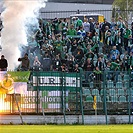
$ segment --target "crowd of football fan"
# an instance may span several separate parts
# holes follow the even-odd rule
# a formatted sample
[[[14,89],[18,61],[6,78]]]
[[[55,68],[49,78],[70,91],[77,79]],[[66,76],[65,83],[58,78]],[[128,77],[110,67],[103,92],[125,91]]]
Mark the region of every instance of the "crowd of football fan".
[[[82,69],[86,71],[93,71],[97,66],[100,71],[107,70],[116,70],[127,71],[132,69],[133,65],[133,58],[132,60],[133,52],[133,23],[129,26],[127,22],[125,21],[120,16],[116,22],[113,17],[110,23],[105,18],[103,23],[99,23],[93,18],[89,18],[89,21],[86,17],[83,22],[77,17],[73,17],[71,21],[70,26],[67,19],[61,20],[57,18],[51,21],[39,20],[39,29],[33,32],[36,33],[29,39],[31,44],[28,52],[32,53],[31,56],[36,55],[35,53],[39,53],[35,59],[34,63],[29,63],[34,66],[39,65],[45,71],[66,71],[70,72],[77,71],[77,67]]]
[[[55,71],[77,72],[84,71],[102,71],[106,70],[111,71],[109,70],[116,71],[118,70],[123,71],[127,71],[132,69],[133,67],[133,22],[129,25],[120,15],[117,20],[115,20],[113,17],[109,23],[104,17],[104,22],[100,23],[93,18],[86,18],[82,21],[77,17],[73,17],[69,23],[67,18],[63,19],[63,20],[56,18],[52,20],[45,20],[39,19],[39,26],[38,30],[35,26],[30,26],[30,32],[32,35],[28,37],[29,46],[25,49],[23,49],[27,57],[28,55],[29,61],[21,64],[25,66],[23,70],[34,69],[32,70]],[[18,61],[22,61],[22,58],[18,60]],[[24,66],[19,66],[22,67]]]

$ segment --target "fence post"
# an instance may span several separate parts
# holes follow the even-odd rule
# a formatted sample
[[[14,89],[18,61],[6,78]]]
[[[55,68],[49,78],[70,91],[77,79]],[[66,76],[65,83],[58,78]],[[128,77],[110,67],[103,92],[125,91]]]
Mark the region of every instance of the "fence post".
[[[77,72],[76,74],[76,114],[78,111],[78,96],[77,83],[78,81],[77,76]]]
[[[107,111],[106,98],[106,92],[105,88],[106,90],[105,84],[106,86],[106,78],[105,77],[106,73],[107,72],[103,71],[103,84],[104,96],[104,110],[105,114],[106,126],[108,124],[107,119]]]
[[[82,76],[83,72],[84,71],[80,72],[80,102],[81,108],[82,120],[82,124],[84,124],[84,115],[83,104],[82,93],[83,95],[82,90],[82,79],[83,81]]]
[[[129,125],[131,122],[131,72],[129,75],[130,79],[129,80],[129,84],[128,97],[129,97],[128,102],[128,108],[129,120]]]
[[[39,72],[35,72],[37,77],[37,115],[39,112],[39,107],[38,109],[39,103],[39,93],[38,80],[38,73],[41,73]]]
[[[81,108],[82,120],[82,124],[84,124],[84,116],[83,105],[82,92],[82,88],[80,91],[80,102]]]
[[[63,80],[64,76],[64,73],[66,72],[60,72],[61,74],[62,83],[61,81],[62,84],[61,85],[62,98],[61,103],[62,101],[62,108],[64,119],[64,124],[66,124],[66,120],[65,107],[66,106],[64,100],[64,91],[67,91],[63,89],[65,88],[63,87],[67,84],[64,83],[64,78]]]

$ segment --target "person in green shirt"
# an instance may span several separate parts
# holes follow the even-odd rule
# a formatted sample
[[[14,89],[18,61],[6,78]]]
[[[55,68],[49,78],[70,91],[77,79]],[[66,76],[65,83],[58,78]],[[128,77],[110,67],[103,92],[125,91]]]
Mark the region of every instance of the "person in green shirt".
[[[110,72],[107,74],[111,75],[108,77],[112,77],[110,78],[116,83],[118,80],[118,76],[120,68],[120,65],[117,60],[115,62],[111,61],[113,62],[108,61],[108,63],[107,63],[110,68]]]
[[[131,31],[128,26],[127,24],[124,32],[124,48],[127,52],[128,48],[128,41],[130,34],[131,36]]]
[[[61,35],[57,35],[56,38],[56,40],[55,40],[53,45],[55,50],[55,55],[60,54],[62,58],[63,54],[63,41],[61,39]]]
[[[68,23],[66,18],[63,19],[65,20],[63,20],[61,25],[62,33],[62,37],[66,37],[66,36],[68,29]]]
[[[61,20],[57,18],[55,18],[52,23],[52,27],[53,29],[54,35],[56,35],[60,33],[60,27],[59,27],[61,23]]]
[[[94,72],[93,70],[94,78],[94,88],[98,88],[99,92],[101,90],[101,86],[102,78],[102,70],[101,72],[98,66],[96,66]]]
[[[99,47],[100,39],[98,35],[98,32],[95,32],[95,34],[92,39],[93,42],[95,47],[95,53],[98,54],[99,52]]]
[[[67,35],[70,36],[76,36],[77,35],[77,31],[74,29],[74,25],[72,24],[71,23],[69,30],[68,28]]]
[[[127,60],[128,64],[128,71],[133,70],[133,52],[130,52],[130,55],[128,57],[128,62]]]
[[[76,18],[76,29],[79,30],[79,28],[83,26],[83,21],[77,17]]]

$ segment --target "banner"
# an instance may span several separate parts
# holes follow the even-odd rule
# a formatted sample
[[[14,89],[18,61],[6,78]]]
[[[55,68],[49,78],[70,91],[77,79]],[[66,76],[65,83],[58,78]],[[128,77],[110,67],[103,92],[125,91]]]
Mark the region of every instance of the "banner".
[[[23,72],[12,72],[8,71],[10,72],[5,71],[1,71],[0,74],[0,93],[3,94],[12,94],[14,93],[25,94],[23,93],[27,91],[27,84],[30,74],[30,72],[29,71]]]
[[[6,73],[10,75],[10,76],[14,81],[15,82],[28,82],[30,74],[30,71],[9,71]]]
[[[55,72],[33,72],[33,86],[34,90],[38,90],[36,89],[43,90],[48,90],[52,91],[61,90],[70,90],[75,91],[77,89],[81,89],[81,74],[79,73],[71,73]]]

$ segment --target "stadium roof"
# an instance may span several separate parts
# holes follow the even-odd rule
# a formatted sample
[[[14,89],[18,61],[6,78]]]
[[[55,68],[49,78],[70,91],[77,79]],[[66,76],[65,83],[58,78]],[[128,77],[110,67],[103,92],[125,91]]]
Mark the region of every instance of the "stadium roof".
[[[113,0],[68,0],[70,1],[66,0],[48,0],[48,2],[53,2],[57,3],[55,2],[62,3],[81,3],[94,4],[111,4],[115,1]]]

